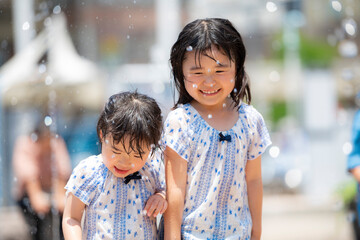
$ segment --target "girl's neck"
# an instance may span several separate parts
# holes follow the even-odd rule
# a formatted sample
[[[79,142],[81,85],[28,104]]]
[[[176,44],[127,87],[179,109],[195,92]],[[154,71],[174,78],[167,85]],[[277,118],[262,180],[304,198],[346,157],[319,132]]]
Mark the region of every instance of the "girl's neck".
[[[238,113],[237,106],[234,106],[233,102],[231,98],[227,98],[223,105],[219,106],[205,106],[200,104],[196,101],[193,101],[190,103],[207,123],[212,127],[220,131],[226,131],[230,129],[234,126],[238,119]]]

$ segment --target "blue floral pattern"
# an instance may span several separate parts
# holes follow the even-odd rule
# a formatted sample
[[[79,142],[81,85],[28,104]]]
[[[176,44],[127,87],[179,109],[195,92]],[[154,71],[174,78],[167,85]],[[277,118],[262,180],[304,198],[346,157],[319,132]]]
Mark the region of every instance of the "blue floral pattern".
[[[124,183],[124,179],[114,176],[103,163],[101,155],[93,156],[81,161],[74,169],[72,174],[66,186],[67,194],[71,192],[85,204],[85,216],[83,228],[83,239],[157,239],[156,219],[143,214],[143,209],[149,197],[156,192],[165,191],[165,184],[164,169],[161,151],[156,151],[153,156],[148,159],[143,168],[139,171],[142,177],[140,180],[133,180],[126,184]]]
[[[188,162],[187,190],[185,198],[182,227],[182,239],[250,239],[251,235],[252,224],[247,195],[247,188],[245,178],[245,169],[247,161],[251,161],[261,155],[271,143],[270,137],[262,116],[256,109],[249,105],[242,103],[239,109],[239,119],[229,131],[221,131],[222,135],[231,135],[231,141],[219,141],[219,131],[211,127],[190,104],[185,104],[170,112],[164,124],[163,144],[171,148],[179,154],[182,158]]]

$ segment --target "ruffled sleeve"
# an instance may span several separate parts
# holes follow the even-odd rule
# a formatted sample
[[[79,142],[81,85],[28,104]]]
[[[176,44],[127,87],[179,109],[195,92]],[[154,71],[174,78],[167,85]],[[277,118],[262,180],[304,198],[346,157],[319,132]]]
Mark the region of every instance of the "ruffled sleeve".
[[[98,156],[93,156],[81,161],[74,169],[70,178],[65,187],[67,195],[70,191],[72,193],[84,203],[84,204],[89,205],[93,200],[97,191],[95,190],[100,187],[101,183],[104,178],[103,174],[107,174],[107,168],[105,167],[102,168],[98,158]]]
[[[164,124],[164,130],[162,140],[163,145],[167,146],[174,150],[180,157],[187,161],[189,160],[190,152],[190,143],[188,133],[188,124],[189,120],[185,113],[183,108],[177,108],[169,113],[166,120]]]
[[[156,151],[155,149],[154,155],[151,160],[150,163],[152,167],[153,171],[153,177],[155,180],[155,192],[159,192],[164,194],[165,196],[166,194],[165,174],[165,171],[163,161],[163,154],[161,149],[157,149]]]
[[[247,155],[248,160],[252,160],[255,159],[264,153],[266,149],[270,144],[271,146],[271,141],[269,133],[264,120],[262,116],[255,108],[251,106],[247,106],[247,109],[245,117],[247,119],[248,127],[248,132],[249,136],[248,143],[248,150]]]

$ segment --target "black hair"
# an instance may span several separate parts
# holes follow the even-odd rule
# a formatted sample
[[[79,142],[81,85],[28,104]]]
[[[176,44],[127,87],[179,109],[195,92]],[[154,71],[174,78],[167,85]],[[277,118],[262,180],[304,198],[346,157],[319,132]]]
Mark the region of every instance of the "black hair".
[[[156,101],[152,98],[134,91],[136,92],[124,92],[112,95],[105,105],[104,109],[100,115],[97,125],[97,132],[100,143],[110,134],[113,140],[112,145],[117,144],[121,142],[126,152],[134,151],[141,155],[144,151],[141,147],[143,143],[152,147],[151,151],[159,147],[159,142],[162,130],[162,119],[161,110]],[[125,138],[128,138],[129,142],[129,149],[125,148]]]
[[[230,95],[234,102],[234,106],[238,106],[241,100],[245,100],[249,105],[251,101],[251,96],[248,78],[244,68],[244,64],[246,55],[246,50],[240,34],[235,28],[229,20],[218,18],[208,18],[204,19],[198,19],[187,24],[180,33],[177,40],[172,47],[170,56],[170,60],[175,86],[179,94],[178,100],[175,104],[175,109],[180,104],[190,103],[193,99],[187,92],[185,88],[183,70],[183,62],[187,51],[195,51],[195,60],[201,61],[200,60],[201,55],[207,55],[206,53],[211,50],[212,47],[216,47],[226,55],[230,60],[235,62],[236,66],[235,81],[235,91],[233,90]]]

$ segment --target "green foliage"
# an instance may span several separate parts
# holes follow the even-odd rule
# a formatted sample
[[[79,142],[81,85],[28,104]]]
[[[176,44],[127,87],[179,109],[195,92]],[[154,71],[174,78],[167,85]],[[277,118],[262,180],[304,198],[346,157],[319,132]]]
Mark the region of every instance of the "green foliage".
[[[271,108],[270,115],[271,120],[274,124],[275,126],[279,121],[279,120],[285,117],[286,117],[287,113],[287,107],[286,102],[282,100],[277,100],[279,101],[275,101],[271,102],[270,107]]]
[[[355,180],[351,180],[346,182],[341,184],[341,185],[337,190],[336,192],[337,194],[342,200],[345,206],[348,206],[352,200],[353,200],[356,195],[357,189],[357,183]]]
[[[325,40],[321,39],[314,39],[307,36],[303,34],[300,34],[299,45],[299,53],[301,61],[304,67],[313,68],[326,68],[331,66],[332,62],[338,55],[336,47],[330,46]],[[282,35],[278,35],[276,38],[276,42],[280,43],[277,49],[273,53],[275,58],[282,61],[284,60],[285,47],[282,39]]]

